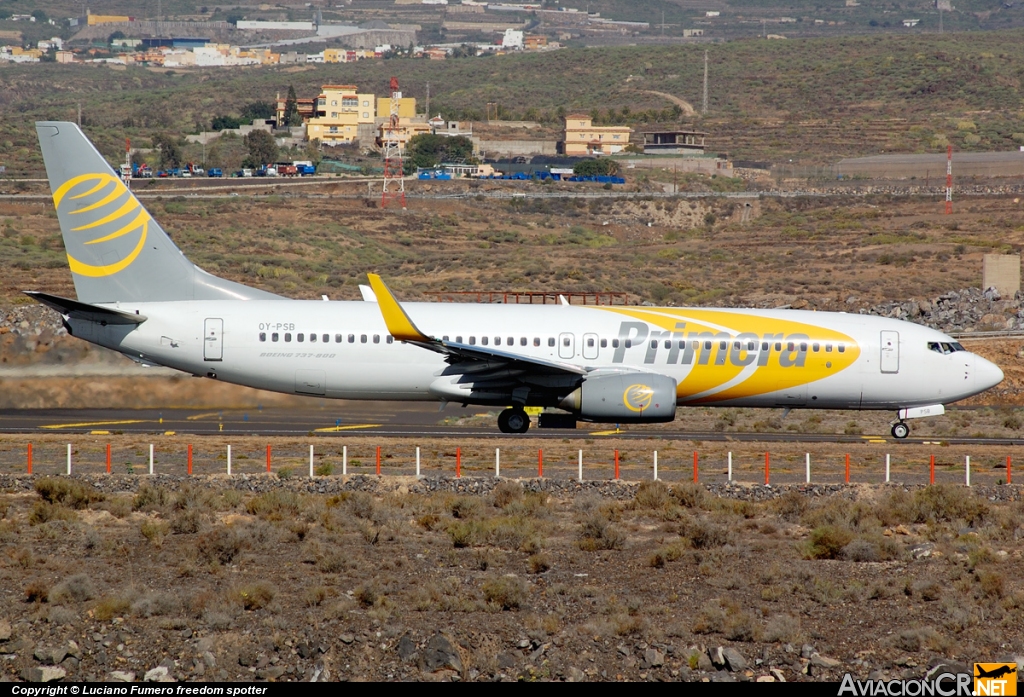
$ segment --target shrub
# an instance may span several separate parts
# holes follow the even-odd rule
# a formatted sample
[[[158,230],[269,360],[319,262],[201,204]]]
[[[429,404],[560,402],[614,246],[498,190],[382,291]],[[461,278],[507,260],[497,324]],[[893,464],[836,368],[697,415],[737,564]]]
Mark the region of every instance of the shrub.
[[[532,573],[539,574],[548,571],[551,567],[551,563],[550,559],[547,555],[540,553],[529,556],[528,563],[529,567]]]
[[[679,503],[681,505],[688,508],[704,508],[707,502],[708,494],[705,488],[699,484],[689,483],[681,483],[673,486],[671,490],[672,494]]]
[[[523,487],[518,482],[507,480],[502,480],[495,488],[492,496],[493,506],[504,509],[514,502],[520,501],[523,497]]]
[[[194,534],[198,532],[201,526],[202,515],[198,510],[190,508],[185,510],[177,512],[172,518],[170,525],[171,530],[175,534]]]
[[[634,497],[634,505],[637,509],[644,510],[659,511],[668,508],[672,502],[672,498],[668,488],[665,484],[659,481],[646,480],[640,483]]]
[[[140,487],[133,500],[132,507],[134,511],[147,511],[160,510],[168,505],[170,498],[168,491],[162,487],[155,487],[145,483],[140,486]]]
[[[53,521],[73,521],[77,520],[77,515],[75,511],[59,504],[50,503],[45,501],[37,501],[33,506],[28,518],[30,525],[37,525]]]
[[[521,580],[514,577],[503,576],[485,581],[482,587],[485,599],[488,603],[504,611],[511,610],[518,610],[525,602],[527,594],[525,586]]]
[[[50,590],[45,581],[39,580],[34,580],[27,585],[25,589],[25,602],[43,603],[48,601]]]
[[[680,535],[688,539],[696,549],[709,549],[728,545],[732,538],[731,531],[727,528],[702,519],[693,518],[684,522],[680,526]]]
[[[168,525],[162,521],[154,520],[144,520],[140,526],[140,533],[151,543],[158,547],[162,545],[163,538],[168,529]]]
[[[271,520],[282,520],[287,517],[296,517],[301,511],[301,500],[298,494],[294,492],[281,490],[273,490],[251,498],[246,505],[246,509],[249,514],[259,516]]]
[[[843,548],[853,540],[853,534],[849,529],[831,525],[826,525],[814,529],[811,533],[805,556],[810,559],[834,559],[838,558]]]
[[[333,474],[334,469],[332,463],[326,461],[316,466],[314,472],[316,476],[329,476]]]
[[[582,521],[577,542],[578,547],[586,551],[609,550],[623,549],[627,537],[606,518],[598,514],[592,514]]]
[[[39,479],[35,484],[35,490],[40,497],[48,503],[61,505],[76,509],[84,509],[91,503],[104,500],[105,496],[89,485],[79,481],[65,478],[47,478]]]
[[[55,587],[50,593],[49,598],[50,602],[54,603],[83,602],[94,598],[94,589],[91,579],[85,574],[76,574],[66,579]]]
[[[1005,578],[1003,574],[997,571],[979,570],[977,574],[980,589],[985,596],[999,598],[1003,597],[1005,588]]]
[[[196,547],[197,551],[202,558],[211,563],[216,562],[222,564],[228,564],[240,553],[244,546],[245,542],[235,531],[224,526],[219,526],[202,535],[198,539]]]
[[[801,630],[800,622],[798,618],[787,614],[782,614],[771,617],[761,633],[761,639],[766,642],[783,642],[797,644],[803,640],[803,634]]]
[[[93,608],[93,613],[95,618],[100,621],[108,621],[114,618],[128,613],[131,608],[131,603],[129,599],[121,596],[106,596],[99,601]]]
[[[250,611],[265,608],[275,598],[275,592],[273,588],[264,583],[255,583],[236,588],[233,593],[244,609]]]

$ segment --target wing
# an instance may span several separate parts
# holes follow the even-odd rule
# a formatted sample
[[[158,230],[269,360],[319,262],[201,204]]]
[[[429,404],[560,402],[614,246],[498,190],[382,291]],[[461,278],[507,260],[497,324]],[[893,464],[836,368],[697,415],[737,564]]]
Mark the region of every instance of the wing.
[[[591,371],[587,368],[564,362],[542,359],[487,347],[473,346],[431,337],[420,330],[378,275],[367,274],[389,332],[398,340],[444,355],[448,366],[430,388],[441,399],[470,403],[491,404],[528,403],[543,406],[556,405],[560,399],[577,387]]]

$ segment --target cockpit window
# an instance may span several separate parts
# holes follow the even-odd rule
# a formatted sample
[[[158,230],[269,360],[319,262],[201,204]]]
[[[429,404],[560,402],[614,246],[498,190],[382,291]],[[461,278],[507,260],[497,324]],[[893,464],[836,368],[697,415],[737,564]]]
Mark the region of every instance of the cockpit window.
[[[927,345],[928,349],[944,355],[948,355],[960,351],[965,351],[966,349],[960,344],[956,342],[928,342]]]

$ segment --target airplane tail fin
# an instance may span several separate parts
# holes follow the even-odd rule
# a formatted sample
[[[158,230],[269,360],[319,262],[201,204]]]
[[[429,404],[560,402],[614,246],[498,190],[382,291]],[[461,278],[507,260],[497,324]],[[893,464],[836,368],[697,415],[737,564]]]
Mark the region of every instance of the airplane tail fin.
[[[66,122],[36,122],[36,128],[78,299],[84,303],[236,299],[271,299],[279,296],[213,276],[192,264],[174,244],[137,198],[125,185],[75,123]]]

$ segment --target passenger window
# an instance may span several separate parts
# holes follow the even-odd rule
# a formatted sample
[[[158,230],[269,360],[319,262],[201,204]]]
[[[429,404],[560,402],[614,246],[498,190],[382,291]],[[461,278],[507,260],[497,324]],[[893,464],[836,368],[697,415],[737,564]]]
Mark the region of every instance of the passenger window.
[[[267,337],[266,333],[264,332],[260,332],[259,335],[259,341],[261,342],[265,342]]]
[[[322,342],[325,343],[329,343],[330,339],[330,335],[328,334],[323,334],[322,337]]]
[[[720,350],[724,352],[727,348],[727,342],[725,341],[720,341]]]
[[[708,341],[705,341],[704,348],[706,351],[710,351],[712,347],[712,343],[710,340],[706,340]]]
[[[474,336],[470,336],[469,339],[469,345],[476,345],[476,337]]]
[[[602,348],[606,348],[607,346],[607,339],[601,339],[600,342],[600,347]]]
[[[354,343],[355,341],[355,335],[353,334],[349,334],[348,337],[348,343]]]
[[[845,351],[845,344],[837,344],[837,349],[839,353],[844,353]]]
[[[625,339],[624,342],[624,347],[628,349],[632,347],[632,340],[630,339]]]
[[[297,342],[303,342],[304,340],[304,334],[302,333],[298,333],[297,336]]]
[[[521,337],[520,341],[520,345],[523,346],[527,346],[528,342],[527,338],[525,337]]]
[[[550,347],[554,347],[555,345],[555,340],[553,337],[549,337],[548,340],[548,346]]]
[[[587,341],[587,346],[588,348],[592,348],[595,346],[595,342],[593,338],[588,338]]]
[[[817,343],[813,343],[812,346],[812,350],[815,352],[819,352],[821,346]]]
[[[767,342],[762,342],[761,347],[761,351],[766,352],[769,350],[769,343]]]
[[[511,347],[515,345],[515,341],[514,337],[507,337],[506,345]],[[524,343],[525,346],[525,340],[523,343]]]
[[[563,346],[565,347],[569,347],[571,342],[569,338],[564,338],[563,341]]]
[[[614,348],[618,348],[619,346],[619,339],[615,337],[612,341],[612,347]]]
[[[361,335],[360,336],[360,343],[364,343],[363,344],[367,343],[367,335],[363,334]]]
[[[747,347],[747,351],[754,351],[756,348],[756,342],[754,341],[748,341]]]
[[[487,346],[489,342],[488,337],[484,336],[482,337],[481,338],[481,343],[483,346]]]
[[[775,345],[775,351],[777,351],[777,352],[782,350],[782,346],[781,342],[776,342]]]
[[[317,335],[315,334],[310,334],[310,342],[314,342],[313,343],[317,342]]]
[[[535,337],[533,340],[533,344],[535,347],[539,347],[541,345],[539,337]]]
[[[805,342],[801,342],[800,345],[800,352],[807,352],[808,346],[809,345]]]
[[[455,341],[457,343],[463,343],[463,337],[459,335],[457,335]]]
[[[343,335],[341,334],[335,334],[335,343],[342,343],[343,341]]]
[[[741,342],[737,341],[733,341],[733,348],[738,351],[741,347]]]
[[[500,346],[502,342],[501,339],[501,337],[495,337],[494,340],[494,345],[496,346]]]
[[[652,340],[650,343],[650,348],[653,349],[657,349],[658,345],[658,344],[657,340]]]
[[[682,350],[683,349],[685,349],[685,340],[679,340],[678,343],[678,348]]]
[[[832,352],[832,346],[830,343],[826,343],[825,346],[825,352]]]
[[[271,341],[276,343],[279,339],[279,334],[275,332],[276,333],[272,333],[271,337]]]
[[[448,340],[449,342],[449,337],[448,335],[444,335],[443,337],[442,335],[442,340],[447,342]]]
[[[671,340],[666,339],[663,343],[664,348],[666,349],[670,349],[672,344]]]
[[[292,338],[292,337],[291,333],[285,333],[284,336],[284,341],[287,342],[291,342]]]
[[[393,344],[395,338],[391,335],[387,335],[386,338],[386,343],[389,344]]]
[[[788,342],[787,347],[787,351],[793,351],[795,350],[795,346],[794,342]]]
[[[375,344],[379,344],[380,342],[380,335],[373,335],[373,343]]]

